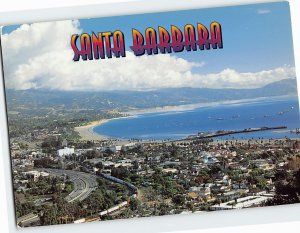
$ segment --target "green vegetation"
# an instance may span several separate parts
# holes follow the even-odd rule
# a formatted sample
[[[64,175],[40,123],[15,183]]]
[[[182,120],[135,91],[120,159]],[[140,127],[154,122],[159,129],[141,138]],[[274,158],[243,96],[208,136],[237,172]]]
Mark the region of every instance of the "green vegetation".
[[[290,204],[297,203],[300,201],[299,197],[300,191],[300,168],[298,171],[294,172],[291,173],[291,177],[285,170],[280,171],[280,177],[282,177],[287,178],[283,180],[279,180],[275,183],[276,189],[276,196],[272,199],[267,202],[266,205],[270,206],[277,205]],[[278,178],[279,174],[277,174]]]

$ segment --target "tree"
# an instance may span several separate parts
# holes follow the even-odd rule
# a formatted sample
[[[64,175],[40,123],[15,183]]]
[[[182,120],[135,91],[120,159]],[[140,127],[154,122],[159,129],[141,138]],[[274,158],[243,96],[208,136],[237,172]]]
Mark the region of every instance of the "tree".
[[[90,196],[83,202],[88,205],[88,209],[90,210],[90,214],[96,213],[97,211],[105,209],[108,207],[105,197],[105,195],[102,190],[98,189],[90,195]]]
[[[48,190],[49,188],[49,184],[47,184],[46,180],[42,179],[38,182],[38,188],[41,194],[44,195],[45,195],[45,194]]]
[[[70,181],[66,181],[65,186],[65,192],[69,194],[70,193],[73,191],[74,187],[73,183]]]
[[[189,210],[193,212],[195,212],[195,207],[192,202],[188,202],[186,205],[188,209]]]
[[[172,198],[173,203],[177,204],[175,205],[180,205],[181,206],[185,205],[185,201],[186,201],[184,196],[182,195],[178,195],[180,194],[176,195]]]
[[[161,203],[158,208],[159,214],[159,215],[163,216],[161,215],[165,215],[169,214],[170,209],[168,205],[165,203]]]
[[[41,221],[41,225],[49,225],[58,224],[57,211],[57,206],[53,205],[54,206],[45,206],[41,214],[40,221]]]
[[[275,174],[275,180],[277,181],[281,180],[285,180],[288,176],[287,171],[284,169],[280,170],[278,170]]]
[[[103,169],[103,165],[102,162],[100,162],[96,164],[95,167],[101,170]]]
[[[128,179],[130,175],[130,173],[127,168],[120,166],[122,167],[114,168],[112,169],[111,174],[113,176],[123,180]]]
[[[36,211],[36,208],[33,202],[28,202],[21,204],[19,204],[21,203],[16,201],[16,213],[17,217],[20,217]]]
[[[131,197],[129,203],[130,209],[133,211],[137,210],[141,203],[140,202],[137,198],[135,198]]]
[[[103,190],[106,186],[106,185],[103,179],[97,178],[98,187],[101,189],[102,188]]]
[[[297,170],[299,171],[293,173],[293,177],[291,181],[289,182],[281,180],[275,183],[276,193],[275,197],[272,199],[267,201],[265,205],[269,206],[276,205],[290,204],[295,203],[299,203],[300,179],[300,170]]]

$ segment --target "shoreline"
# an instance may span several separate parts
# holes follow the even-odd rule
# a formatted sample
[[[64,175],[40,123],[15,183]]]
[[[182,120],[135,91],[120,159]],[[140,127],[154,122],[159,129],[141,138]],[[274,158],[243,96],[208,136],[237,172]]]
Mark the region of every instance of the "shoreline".
[[[124,114],[126,114],[132,116],[136,116],[144,114],[161,113],[177,112],[186,111],[191,111],[199,108],[208,107],[215,107],[221,105],[228,105],[247,104],[254,103],[259,101],[268,100],[275,100],[285,98],[296,97],[298,96],[290,95],[285,95],[281,96],[261,97],[249,99],[230,100],[201,103],[184,104],[180,105],[168,105],[159,107],[141,108],[133,108],[130,110],[122,112],[119,113]]]
[[[96,133],[92,130],[97,126],[99,126],[113,120],[128,118],[134,117],[134,115],[130,115],[128,116],[124,116],[106,119],[97,120],[95,121],[89,122],[85,125],[76,127],[74,127],[74,130],[79,133],[80,136],[82,141],[87,140],[96,140],[101,141],[111,139],[110,137]]]
[[[74,130],[79,133],[79,134],[81,138],[80,140],[104,140],[108,139],[106,136],[98,134],[93,131],[94,127],[98,126],[99,125],[103,124],[109,121],[111,119],[100,119],[102,120],[94,121],[90,122],[85,125],[82,126],[74,127]]]
[[[292,97],[285,95],[286,96],[266,97],[260,97],[253,99],[245,99],[235,100],[219,101],[207,103],[184,104],[180,105],[168,106],[156,107],[141,109],[134,109],[124,112],[118,112],[122,114],[127,115],[125,116],[99,120],[90,122],[85,125],[76,127],[73,129],[81,135],[81,140],[96,140],[101,141],[111,139],[110,137],[96,133],[92,130],[97,126],[104,124],[112,120],[137,117],[137,116],[145,114],[160,113],[166,113],[186,111],[191,111],[203,107],[215,107],[221,105],[241,104],[254,103],[258,101],[267,100],[273,100],[285,98]],[[117,139],[120,140],[122,139]],[[160,141],[162,140],[157,140]]]

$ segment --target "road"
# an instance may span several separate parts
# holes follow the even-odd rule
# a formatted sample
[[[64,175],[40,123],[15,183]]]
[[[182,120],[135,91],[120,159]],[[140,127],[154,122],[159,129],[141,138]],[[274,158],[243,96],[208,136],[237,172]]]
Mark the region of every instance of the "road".
[[[90,174],[76,171],[68,170],[47,169],[44,170],[53,176],[68,176],[71,182],[73,182],[74,186],[74,190],[65,198],[66,201],[70,203],[76,201],[82,201],[88,197],[97,187],[98,185],[97,180],[97,176]]]

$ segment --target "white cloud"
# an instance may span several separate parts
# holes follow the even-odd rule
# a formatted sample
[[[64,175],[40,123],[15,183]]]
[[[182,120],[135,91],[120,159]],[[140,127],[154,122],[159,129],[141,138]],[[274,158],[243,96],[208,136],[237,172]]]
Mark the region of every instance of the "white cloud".
[[[246,88],[246,89],[262,87],[270,83],[282,80],[282,79],[295,78],[295,68],[290,66],[283,66],[278,68],[270,70],[265,70],[257,72],[251,73],[252,72],[244,73],[240,73],[232,69],[226,69],[219,73],[206,75],[195,75],[198,79],[195,85],[201,85],[212,88],[218,87],[225,88]]]
[[[82,33],[78,21],[63,21],[61,22],[41,23],[29,25],[23,25],[16,30],[3,36],[4,62],[4,66],[6,87],[21,90],[34,88],[36,89],[40,88],[60,90],[93,90],[97,91],[106,90],[143,90],[163,88],[182,87],[234,88],[253,88],[260,87],[269,83],[283,79],[295,77],[295,67],[285,66],[276,69],[263,71],[252,73],[241,73],[231,69],[226,69],[218,73],[202,75],[193,73],[193,67],[202,67],[206,63],[193,63],[171,54],[135,57],[132,52],[126,52],[126,58],[117,58],[100,60],[72,62],[73,52],[70,46],[70,38],[73,33]]]
[[[257,12],[259,14],[267,14],[271,13],[271,10],[265,9],[258,9]]]

